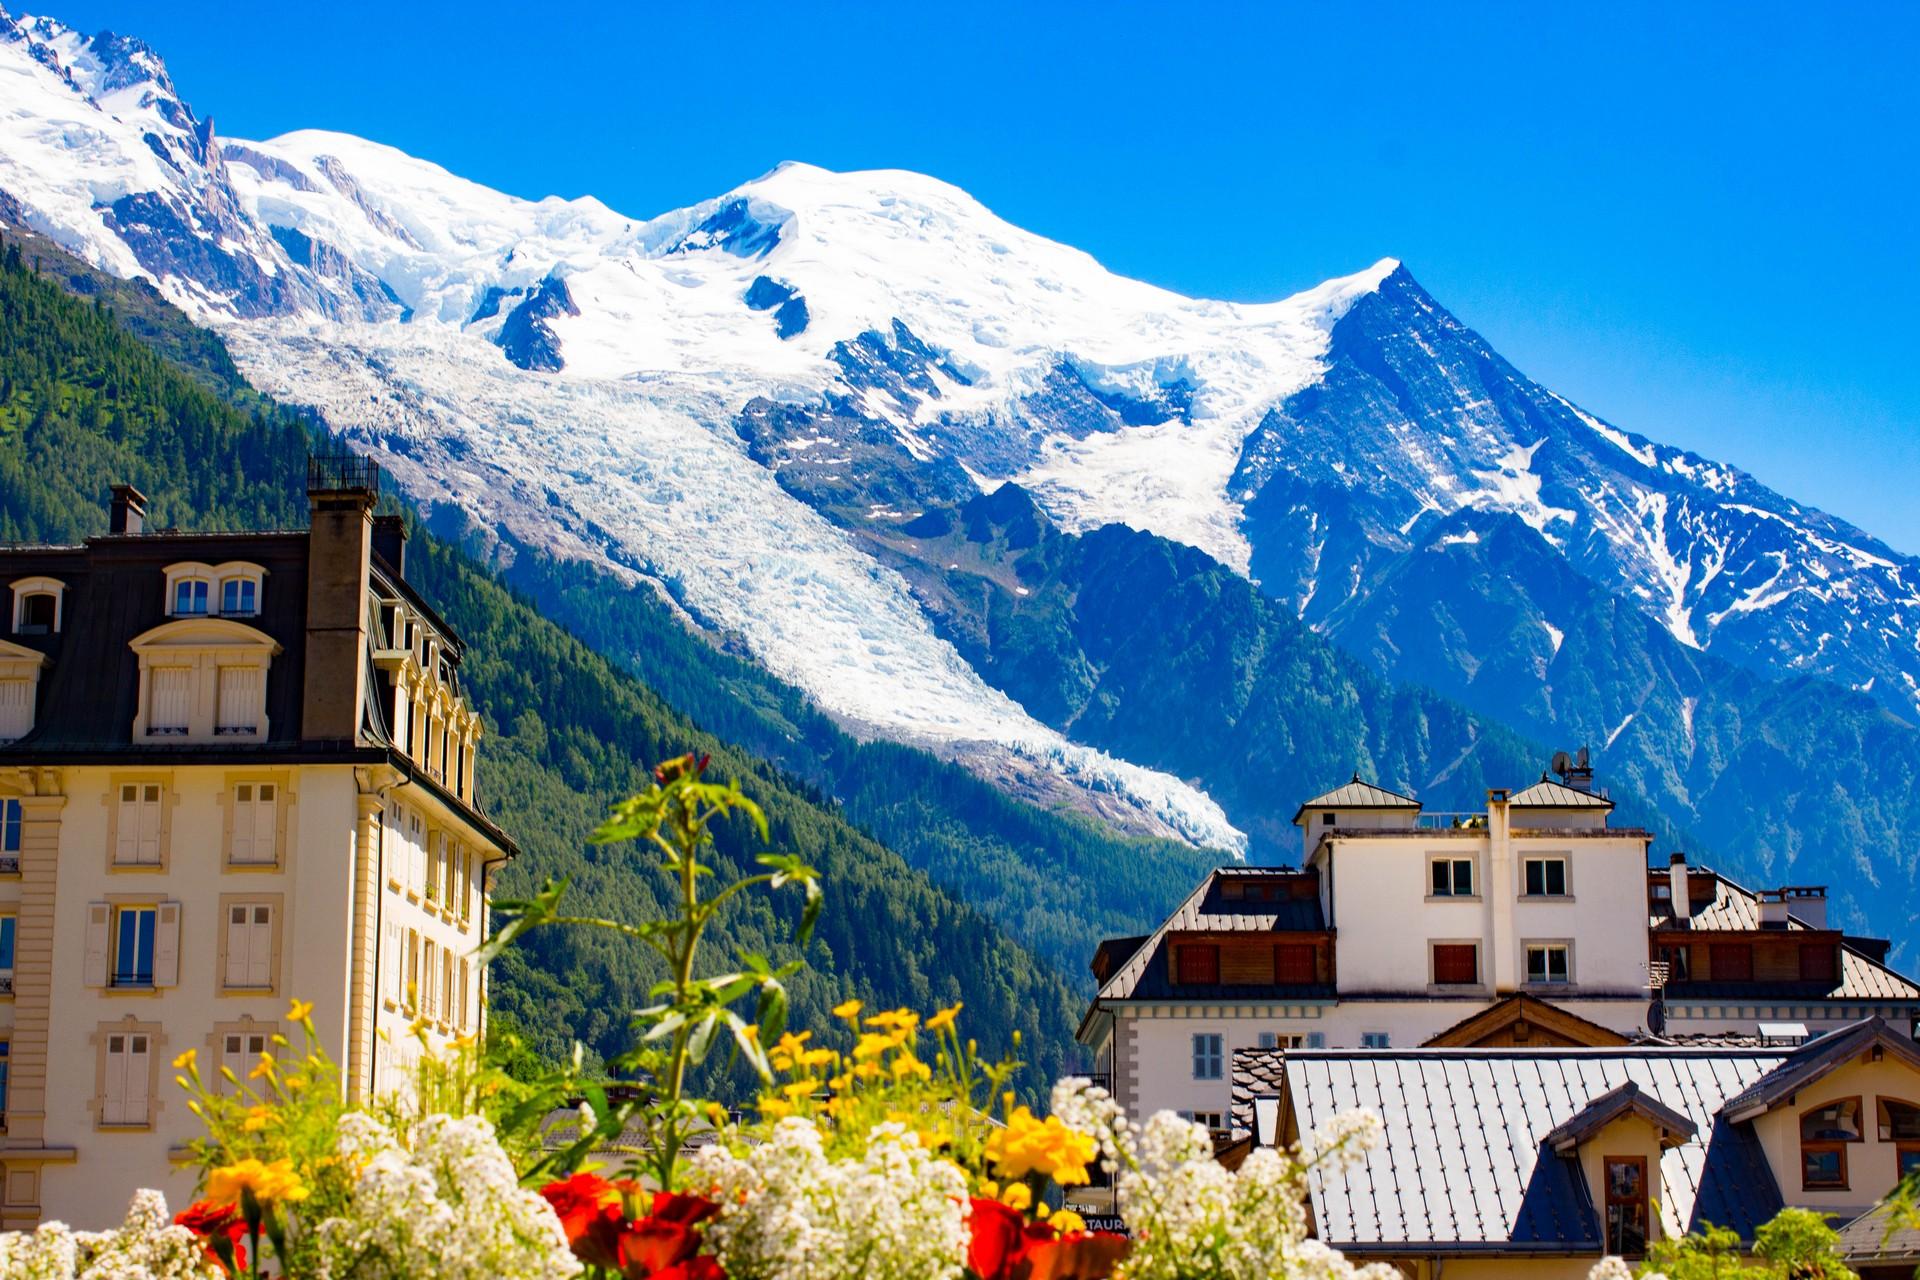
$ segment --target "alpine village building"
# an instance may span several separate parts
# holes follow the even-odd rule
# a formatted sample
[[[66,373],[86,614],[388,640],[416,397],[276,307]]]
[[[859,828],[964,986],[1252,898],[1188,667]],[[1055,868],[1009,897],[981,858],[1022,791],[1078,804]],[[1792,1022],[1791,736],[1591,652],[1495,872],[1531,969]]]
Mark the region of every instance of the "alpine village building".
[[[468,957],[485,934],[488,875],[517,848],[478,808],[473,775],[481,723],[460,690],[461,642],[405,579],[404,531],[397,518],[374,516],[379,471],[367,460],[334,457],[309,462],[310,529],[284,532],[189,533],[146,530],[142,495],[115,487],[107,535],[76,544],[0,548],[6,629],[0,655],[0,1230],[53,1218],[100,1226],[143,1185],[184,1204],[194,1187],[184,1145],[200,1132],[170,1063],[195,1049],[203,1078],[218,1082],[224,1066],[245,1080],[264,1055],[301,1051],[303,1034],[287,1020],[290,999],[303,999],[351,1098],[399,1087],[420,1047],[482,1030],[482,974]]]
[[[1234,1164],[1256,1145],[1289,1145],[1344,1110],[1366,1106],[1385,1120],[1384,1139],[1358,1166],[1312,1181],[1309,1210],[1316,1236],[1359,1259],[1392,1261],[1413,1280],[1500,1274],[1581,1277],[1603,1253],[1640,1255],[1647,1240],[1720,1224],[1744,1236],[1789,1204],[1868,1225],[1902,1176],[1920,1171],[1920,986],[1887,967],[1888,944],[1829,927],[1824,888],[1795,886],[1756,892],[1674,854],[1665,868],[1649,867],[1650,832],[1610,825],[1611,801],[1595,790],[1582,757],[1522,791],[1490,790],[1483,812],[1432,814],[1408,797],[1356,778],[1298,807],[1303,856],[1299,868],[1218,868],[1149,936],[1104,941],[1091,964],[1099,987],[1079,1028],[1096,1076],[1136,1119],[1169,1108],[1213,1127],[1221,1159]],[[1862,1267],[1885,1258],[1856,1228]],[[1098,1214],[1114,1208],[1097,1189],[1082,1198]]]

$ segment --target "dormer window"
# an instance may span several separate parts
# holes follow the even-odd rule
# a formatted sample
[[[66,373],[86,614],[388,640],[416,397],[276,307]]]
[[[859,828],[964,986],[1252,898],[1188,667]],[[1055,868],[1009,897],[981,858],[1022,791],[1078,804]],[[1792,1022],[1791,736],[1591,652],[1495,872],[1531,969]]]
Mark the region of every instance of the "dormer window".
[[[141,685],[133,732],[135,742],[169,737],[202,742],[226,739],[265,741],[270,734],[265,702],[272,659],[281,651],[273,638],[238,620],[210,617],[182,617],[156,627],[130,642],[139,662]]]
[[[13,601],[13,632],[18,635],[56,635],[62,628],[64,585],[59,580],[46,577],[33,577],[12,583]]]
[[[241,618],[256,617],[260,611],[265,571],[255,563],[234,561],[218,565],[184,561],[167,568],[167,602],[169,615],[178,618],[206,617],[215,615]]]
[[[209,611],[209,585],[204,579],[184,578],[175,582],[171,613],[175,616],[202,616]]]
[[[221,615],[226,616],[252,616],[258,612],[258,584],[253,578],[231,577],[224,580],[221,585]]]

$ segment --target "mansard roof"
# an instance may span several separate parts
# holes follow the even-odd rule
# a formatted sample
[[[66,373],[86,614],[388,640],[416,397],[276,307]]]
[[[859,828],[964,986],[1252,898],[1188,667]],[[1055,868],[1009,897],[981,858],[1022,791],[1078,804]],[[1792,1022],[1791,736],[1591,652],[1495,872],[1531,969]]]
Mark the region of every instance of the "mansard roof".
[[[1168,980],[1165,956],[1169,935],[1184,933],[1280,933],[1323,932],[1326,926],[1317,892],[1309,897],[1228,899],[1223,892],[1224,883],[1258,881],[1284,884],[1304,877],[1317,880],[1312,874],[1288,869],[1233,866],[1214,870],[1151,935],[1138,944],[1099,989],[1095,1001],[1135,999],[1206,999],[1321,998],[1333,995],[1331,984],[1293,984],[1258,987],[1241,984],[1197,987],[1191,984],[1172,985]],[[1113,954],[1129,940],[1114,940]]]

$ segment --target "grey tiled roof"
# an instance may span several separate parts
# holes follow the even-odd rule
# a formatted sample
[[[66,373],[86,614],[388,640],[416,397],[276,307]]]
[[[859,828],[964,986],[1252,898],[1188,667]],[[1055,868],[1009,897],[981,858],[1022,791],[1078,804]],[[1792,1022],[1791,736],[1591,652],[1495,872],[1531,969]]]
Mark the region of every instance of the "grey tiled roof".
[[[1732,1227],[1745,1237],[1779,1210],[1782,1199],[1751,1127],[1718,1117],[1727,1098],[1744,1090],[1786,1060],[1782,1051],[1640,1049],[1551,1050],[1288,1051],[1284,1066],[1288,1097],[1303,1134],[1354,1107],[1370,1108],[1385,1122],[1384,1140],[1349,1170],[1312,1177],[1310,1197],[1320,1236],[1335,1247],[1372,1251],[1415,1246],[1438,1252],[1520,1247],[1543,1251],[1594,1252],[1600,1247],[1593,1195],[1575,1158],[1553,1154],[1545,1138],[1604,1094],[1627,1082],[1696,1126],[1695,1136],[1664,1153],[1655,1192],[1690,1228],[1706,1222]]]
[[[1256,1097],[1279,1097],[1283,1090],[1285,1059],[1288,1051],[1282,1049],[1238,1048],[1232,1052],[1231,1078],[1230,1126],[1232,1134],[1239,1136],[1253,1132],[1253,1104]]]
[[[1401,809],[1418,810],[1421,806],[1417,799],[1362,780],[1356,772],[1351,781],[1304,802],[1297,809],[1294,819],[1295,824],[1308,809]]]
[[[1566,809],[1570,808],[1613,809],[1613,802],[1601,794],[1567,786],[1543,776],[1540,781],[1512,795],[1509,800],[1509,807]]]
[[[1838,1247],[1841,1256],[1856,1270],[1864,1264],[1912,1264],[1920,1260],[1920,1230],[1902,1226],[1889,1231],[1889,1205],[1883,1202],[1840,1229]]]

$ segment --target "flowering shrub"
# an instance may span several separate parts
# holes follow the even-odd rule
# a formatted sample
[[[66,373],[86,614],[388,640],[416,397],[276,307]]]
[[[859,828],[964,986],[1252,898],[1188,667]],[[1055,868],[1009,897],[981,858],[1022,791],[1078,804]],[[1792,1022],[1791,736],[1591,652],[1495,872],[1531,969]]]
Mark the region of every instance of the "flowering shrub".
[[[163,1195],[147,1189],[136,1194],[121,1228],[101,1233],[74,1232],[61,1222],[44,1223],[35,1232],[0,1234],[0,1274],[15,1280],[202,1280],[222,1274],[221,1263],[209,1256],[200,1237],[191,1230],[170,1221]]]

